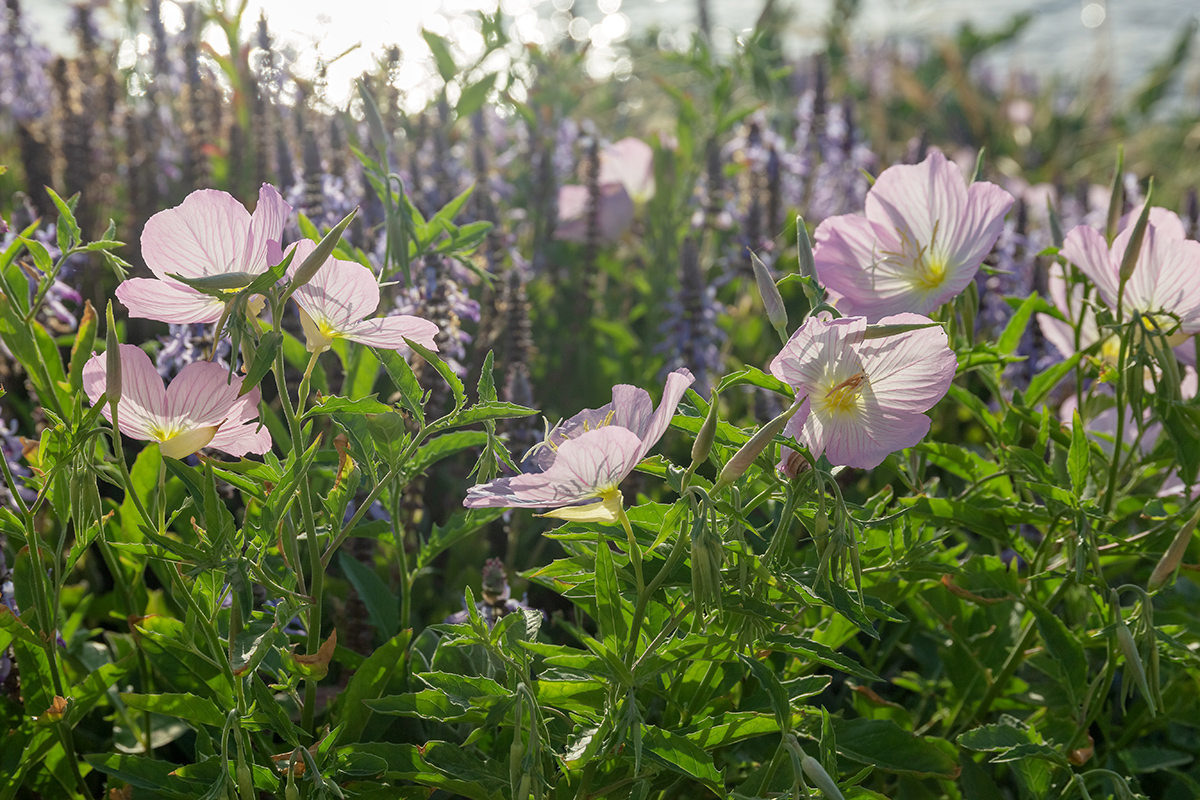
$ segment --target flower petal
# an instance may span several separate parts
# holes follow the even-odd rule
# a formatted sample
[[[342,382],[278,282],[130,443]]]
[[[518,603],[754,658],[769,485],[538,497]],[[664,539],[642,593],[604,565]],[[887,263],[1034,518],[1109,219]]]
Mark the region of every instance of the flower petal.
[[[668,376],[661,401],[647,427],[640,437],[643,443],[639,460],[658,442],[669,426],[676,409],[685,392],[695,380],[693,375],[687,368],[681,368],[671,372]]]
[[[195,323],[216,323],[220,318],[224,305],[220,300],[206,295],[174,281],[142,278],[132,278],[124,281],[116,289],[117,299],[128,308],[130,317],[148,319],[180,324]]]
[[[917,444],[924,438],[930,427],[930,418],[923,414],[902,412],[892,413],[881,408],[866,409],[858,420],[848,416],[837,416],[826,421],[827,433],[826,456],[832,464],[865,469],[877,467],[889,454]]]
[[[252,215],[240,270],[257,274],[265,271],[271,263],[270,258],[275,252],[270,243],[280,243],[286,221],[292,209],[274,186],[264,183],[260,188],[258,203]]]
[[[863,370],[868,375],[869,393],[882,407],[895,412],[923,412],[937,403],[946,393],[957,369],[957,358],[949,346],[946,332],[940,327],[930,327],[882,338],[863,341],[856,346]],[[880,324],[919,324],[932,322],[928,318],[915,314],[900,314],[880,319]]]
[[[321,266],[307,284],[298,288],[292,296],[315,320],[327,322],[334,330],[341,331],[376,311],[380,300],[379,286],[372,272],[360,264],[330,257]],[[304,239],[290,247],[296,251],[288,270],[289,277],[294,278],[295,272],[315,249],[317,243]]]
[[[1118,264],[1111,261],[1109,249],[1103,235],[1098,231],[1086,225],[1079,225],[1072,229],[1065,238],[1061,253],[1064,258],[1078,268],[1095,284],[1104,300],[1115,309],[1117,303],[1118,280]]]
[[[634,203],[644,203],[654,195],[655,189],[653,158],[653,149],[645,142],[637,138],[627,137],[611,144],[601,150],[598,178],[598,184],[618,183],[622,185]]]
[[[565,441],[557,449],[554,461],[545,472],[498,479],[470,489],[464,505],[468,507],[557,507],[574,504],[598,497],[602,492],[615,486],[633,470],[641,456],[641,440],[629,430],[620,427],[606,426]]]
[[[146,223],[141,238],[143,258],[153,273],[162,280],[169,272],[193,278],[242,270],[244,264],[244,256],[252,217],[242,204],[226,192],[205,189],[192,192],[179,206],[156,213]]]
[[[342,334],[346,339],[368,345],[385,349],[395,349],[406,346],[406,338],[432,351],[439,351],[435,339],[438,329],[435,323],[419,317],[408,315],[396,315],[369,319],[349,325],[343,329]]]
[[[221,425],[228,418],[237,402],[242,380],[240,376],[234,376],[229,380],[228,368],[212,362],[200,361],[186,365],[169,385],[166,392],[168,416],[172,423],[187,428]]]
[[[256,420],[233,424],[228,422],[221,426],[216,434],[208,444],[208,447],[222,451],[236,457],[240,457],[250,454],[263,454],[271,449],[272,441],[269,431]]]
[[[934,241],[934,232],[936,227],[938,242],[949,233],[946,229],[949,220],[957,220],[967,205],[967,191],[964,178],[956,165],[946,159],[943,154],[935,150],[920,164],[891,166],[881,173],[868,193],[865,204],[866,217],[877,224],[905,232],[915,241],[926,244]]]
[[[122,392],[118,407],[118,425],[121,432],[135,439],[146,440],[155,440],[154,429],[162,427],[167,415],[167,393],[162,380],[148,355],[137,346],[122,344],[120,350],[122,381]],[[83,388],[93,405],[107,389],[106,354],[99,354],[92,357],[85,365],[82,376]],[[106,402],[101,414],[111,421],[110,410]]]

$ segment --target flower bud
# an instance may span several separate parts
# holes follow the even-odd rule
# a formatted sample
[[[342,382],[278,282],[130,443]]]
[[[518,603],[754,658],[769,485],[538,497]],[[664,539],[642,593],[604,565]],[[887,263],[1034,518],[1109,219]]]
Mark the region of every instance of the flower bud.
[[[1166,551],[1160,559],[1148,581],[1147,590],[1152,593],[1163,588],[1172,581],[1191,541],[1195,529],[1200,520],[1200,506],[1196,512],[1180,529]]]
[[[713,494],[735,482],[783,429],[792,416],[798,411],[803,402],[803,398],[796,400],[788,409],[765,425],[744,444],[724,466],[712,490]]]
[[[804,753],[801,759],[801,765],[804,773],[815,786],[830,800],[845,800],[833,778],[829,775],[819,761]]]
[[[1141,213],[1138,218],[1122,258],[1119,270],[1120,284],[1122,288],[1132,275],[1136,267],[1139,254],[1141,250],[1148,222],[1148,216],[1151,205],[1150,201],[1153,193],[1153,182],[1151,181]]]
[[[765,264],[753,251],[749,251],[754,274],[757,286],[765,307],[769,321],[784,343],[788,341],[787,327],[788,317],[781,295]]]
[[[342,234],[354,218],[358,211],[357,206],[324,236],[309,255],[296,270],[285,295],[285,299],[290,296],[292,292],[308,283],[329,258],[339,242]]]
[[[254,787],[252,772],[243,759],[239,759],[236,771],[239,793],[242,800],[252,800],[257,797]]]
[[[796,219],[797,239],[797,252],[800,275],[809,278],[814,282],[820,281],[816,270],[814,253],[803,217],[798,215]]]
[[[714,441],[718,420],[718,394],[714,391],[711,396],[708,412],[704,421],[696,436],[691,450],[692,468],[694,469],[708,458]]]
[[[693,595],[696,604],[702,615],[713,609],[721,610],[721,577],[720,572],[724,557],[723,543],[718,533],[708,526],[705,513],[697,513],[691,532],[691,563]]]
[[[112,302],[109,301],[106,312],[106,392],[108,402],[114,406],[120,401],[122,393],[122,378],[120,348],[113,315]]]
[[[1128,673],[1132,673],[1134,681],[1142,695],[1149,705],[1153,716],[1156,709],[1152,694],[1150,690],[1142,660],[1132,633],[1122,618],[1117,593],[1112,591],[1112,600],[1115,616],[1115,628],[1117,641],[1125,662],[1125,667]],[[1123,697],[1129,694],[1127,675],[1123,680]]]
[[[931,320],[926,323],[880,324],[866,325],[863,334],[863,339],[868,340],[885,338],[917,330],[935,327],[939,327],[941,323]]]

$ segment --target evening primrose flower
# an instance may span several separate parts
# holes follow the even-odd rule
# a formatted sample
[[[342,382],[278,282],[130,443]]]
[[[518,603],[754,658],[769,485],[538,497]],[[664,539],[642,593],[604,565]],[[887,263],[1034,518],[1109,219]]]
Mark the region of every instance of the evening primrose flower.
[[[523,474],[499,479],[471,488],[463,504],[470,508],[495,507],[539,507],[555,509],[544,516],[577,521],[617,522],[623,513],[618,485],[630,473],[665,432],[681,398],[695,379],[687,369],[679,369],[669,374],[661,403],[656,411],[646,390],[627,385],[614,386],[612,402],[600,408],[584,410],[554,428],[542,443],[525,456]]]
[[[268,249],[271,242],[278,244],[291,208],[272,185],[263,184],[253,216],[237,199],[222,191],[205,189],[192,192],[179,206],[159,212],[147,221],[141,237],[142,256],[156,278],[130,278],[116,289],[117,298],[129,309],[130,316],[174,323],[215,323],[220,319],[225,305],[222,300],[198,291],[170,277],[174,273],[190,279],[238,273],[257,275],[269,269]]]
[[[1010,194],[994,184],[976,181],[968,188],[957,166],[935,151],[918,165],[896,165],[882,172],[866,196],[865,216],[843,215],[825,219],[816,230],[814,255],[819,278],[835,295],[837,307],[846,315],[863,315],[872,323],[884,316],[903,312],[928,313],[958,295],[971,283],[979,267],[1003,231],[1003,219],[1015,201]]]
[[[832,464],[863,468],[877,467],[889,453],[917,444],[929,430],[930,420],[924,413],[946,394],[958,364],[941,327],[923,328],[881,338],[865,340],[866,318],[857,317],[832,320],[812,317],[798,330],[770,365],[772,374],[794,387],[797,399],[805,402],[784,431],[806,445],[815,458],[824,453]],[[880,319],[881,324],[929,324],[931,320],[916,314],[899,314]]]
[[[334,339],[341,338],[384,349],[404,348],[408,339],[432,351],[439,350],[434,340],[439,328],[432,322],[409,314],[363,319],[375,312],[380,302],[379,285],[371,271],[360,264],[329,257],[306,284],[297,288],[291,296],[297,303],[309,352],[320,352],[330,347]],[[307,239],[294,244],[295,253],[288,270],[289,277],[294,278],[299,267],[314,250],[317,244]]]
[[[249,453],[262,454],[271,448],[269,431],[257,425],[260,390],[256,387],[239,397],[243,379],[239,376],[229,377],[227,368],[210,362],[194,362],[184,367],[169,386],[165,387],[149,356],[135,345],[119,345],[122,392],[117,406],[119,431],[132,438],[158,442],[163,456],[181,459],[204,447],[210,447],[239,457]],[[97,403],[107,387],[106,354],[92,356],[83,369],[83,388],[92,403]],[[107,402],[101,412],[111,421],[111,412]]]
[[[1163,208],[1151,207],[1143,241],[1133,272],[1124,285],[1122,307],[1126,315],[1135,312],[1154,319],[1161,330],[1173,332],[1170,340],[1173,347],[1200,329],[1200,243],[1186,238],[1185,227],[1178,216]],[[1075,226],[1067,235],[1060,254],[1080,269],[1095,285],[1102,299],[1113,309],[1117,308],[1120,283],[1120,267],[1135,227],[1128,223],[1109,246],[1101,232],[1086,225]]]

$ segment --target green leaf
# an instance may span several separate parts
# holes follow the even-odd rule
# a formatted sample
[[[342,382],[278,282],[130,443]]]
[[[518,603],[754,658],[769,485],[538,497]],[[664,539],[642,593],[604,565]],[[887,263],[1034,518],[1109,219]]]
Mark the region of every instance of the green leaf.
[[[1039,631],[1050,655],[1061,671],[1063,680],[1062,684],[1074,704],[1082,699],[1080,693],[1087,686],[1088,672],[1088,663],[1082,644],[1059,617],[1031,598],[1026,598],[1025,602],[1034,612]]]
[[[80,242],[81,232],[72,209],[68,202],[63,200],[51,187],[45,186],[46,191],[59,213],[59,217],[56,227],[59,234],[59,249],[64,253]],[[76,194],[71,200],[77,202],[80,195]]]
[[[456,425],[466,425],[491,420],[527,417],[539,413],[537,409],[527,407],[511,403],[496,401],[482,401],[462,411],[453,419]]]
[[[1090,465],[1090,445],[1077,407],[1073,412],[1071,439],[1067,460],[1068,470],[1074,494],[1081,499],[1086,488]]]
[[[434,524],[432,532],[419,551],[416,561],[418,568],[427,567],[440,554],[502,516],[506,510],[502,508],[462,509],[454,513],[445,525]]]
[[[1007,355],[1015,352],[1027,328],[1032,315],[1035,310],[1043,301],[1040,295],[1034,293],[1024,300],[1007,323],[998,340],[996,347],[1002,353]]]
[[[424,399],[424,392],[412,369],[404,359],[394,350],[372,349],[376,356],[383,365],[399,391],[401,396],[401,406],[407,410],[420,422],[424,421],[423,405]]]
[[[881,678],[849,658],[838,653],[826,645],[795,635],[779,635],[769,637],[761,645],[775,650],[803,656],[825,665],[870,682],[880,682]]]
[[[642,747],[649,759],[670,770],[696,780],[719,793],[722,782],[710,756],[694,742],[687,738],[655,726],[642,723],[641,727]]]
[[[890,772],[928,777],[955,778],[959,772],[957,749],[952,743],[940,738],[918,736],[906,731],[890,720],[855,719],[851,720],[832,718],[838,755]],[[823,719],[820,713],[806,710],[803,722],[806,736],[819,740]]]
[[[258,342],[250,367],[243,380],[239,395],[244,395],[260,384],[263,379],[271,369],[275,361],[277,353],[282,346],[283,335],[278,331],[272,330],[265,333]]]
[[[1076,367],[1082,357],[1082,353],[1076,352],[1066,359],[1044,370],[1033,377],[1025,394],[1025,403],[1032,407],[1041,402],[1052,389],[1069,373]]]
[[[439,35],[428,30],[422,30],[422,36],[429,47],[434,57],[438,72],[443,81],[447,83],[453,80],[457,73],[458,69],[450,50],[447,41]]]
[[[130,708],[164,715],[181,719],[195,726],[204,725],[221,728],[225,725],[227,715],[220,710],[213,701],[191,694],[166,693],[162,694],[143,694],[121,693],[120,698]]]
[[[395,674],[403,672],[411,631],[405,630],[390,639],[370,655],[355,672],[346,688],[340,695],[334,719],[341,731],[340,739],[343,744],[358,742],[371,716],[371,712],[364,701],[380,697],[387,688]]]
[[[307,419],[318,414],[381,414],[393,411],[392,407],[378,400],[373,396],[353,400],[339,396],[322,397],[315,403],[302,415],[302,419]]]
[[[357,592],[367,609],[369,621],[383,636],[391,638],[399,629],[401,624],[399,617],[399,601],[378,576],[375,571],[347,552],[343,550],[339,556],[339,563],[347,578]]]
[[[602,634],[611,647],[623,643],[628,634],[628,627],[623,613],[618,581],[610,548],[606,540],[598,539],[596,547],[596,570],[595,583],[597,606],[597,617]]]
[[[757,659],[739,653],[738,658],[751,672],[769,697],[772,710],[775,714],[777,726],[785,732],[790,730],[792,718],[790,700],[785,690],[770,666]]]
[[[190,783],[173,775],[181,766],[158,759],[112,753],[106,754],[88,754],[83,757],[94,769],[117,778],[135,787],[155,792],[160,792],[172,789],[183,789]]]
[[[455,431],[434,438],[418,449],[409,463],[405,467],[409,474],[418,475],[439,461],[464,450],[485,445],[489,439],[485,431]]]
[[[497,82],[498,73],[490,73],[474,84],[464,87],[455,108],[456,114],[459,118],[467,118],[480,109]]]
[[[433,352],[410,339],[405,339],[412,350],[422,357],[427,363],[435,369],[451,389],[454,399],[454,409],[453,414],[457,415],[462,409],[465,404],[465,389],[461,380],[451,367]]]

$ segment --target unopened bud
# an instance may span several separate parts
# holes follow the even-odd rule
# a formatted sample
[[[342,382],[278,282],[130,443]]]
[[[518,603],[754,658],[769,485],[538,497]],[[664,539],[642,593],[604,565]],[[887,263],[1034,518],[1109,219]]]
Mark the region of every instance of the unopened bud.
[[[257,797],[254,787],[252,772],[244,760],[240,760],[240,762],[237,766],[236,773],[241,800],[252,800]]]
[[[721,608],[721,580],[720,573],[724,556],[723,543],[718,533],[708,527],[706,515],[701,511],[696,516],[691,533],[691,564],[693,596],[698,608],[702,614],[710,610]]]
[[[715,437],[719,414],[718,409],[718,394],[714,391],[711,396],[708,412],[703,423],[696,436],[691,451],[692,465],[693,469],[706,460],[710,453]]]
[[[791,405],[788,409],[765,425],[746,442],[723,467],[712,490],[714,494],[721,489],[733,484],[771,443],[776,435],[780,433],[791,418],[799,409],[803,401],[802,397]]]
[[[1119,602],[1115,591],[1112,591],[1112,599],[1116,620],[1115,628],[1118,644],[1124,658],[1127,673],[1132,673],[1135,682],[1144,699],[1150,706],[1153,717],[1155,710],[1155,706],[1139,651],[1132,633],[1121,616]]]
[[[749,251],[756,283],[770,323],[785,344],[788,340],[787,327],[788,318],[782,297],[767,267],[753,251]]]
[[[1124,205],[1123,180],[1124,174],[1124,158],[1123,145],[1118,145],[1117,157],[1110,192],[1110,200],[1106,222],[1106,238],[1109,243],[1115,238],[1119,221]]]
[[[1180,529],[1168,548],[1159,561],[1148,580],[1147,589],[1152,593],[1161,589],[1172,581],[1191,541],[1195,529],[1200,520],[1200,506],[1196,512]]]
[[[833,778],[829,775],[819,761],[806,754],[801,757],[801,765],[805,774],[813,784],[830,800],[845,800]]]
[[[106,312],[106,391],[108,402],[114,406],[120,401],[122,393],[122,377],[120,347],[116,331],[111,301],[109,301]]]
[[[797,239],[797,252],[800,275],[810,278],[813,282],[818,282],[818,275],[816,270],[814,253],[803,217],[798,215],[796,219]]]
[[[1122,258],[1119,270],[1119,278],[1121,286],[1124,286],[1134,273],[1145,235],[1153,190],[1153,182],[1151,178],[1146,198]]]

